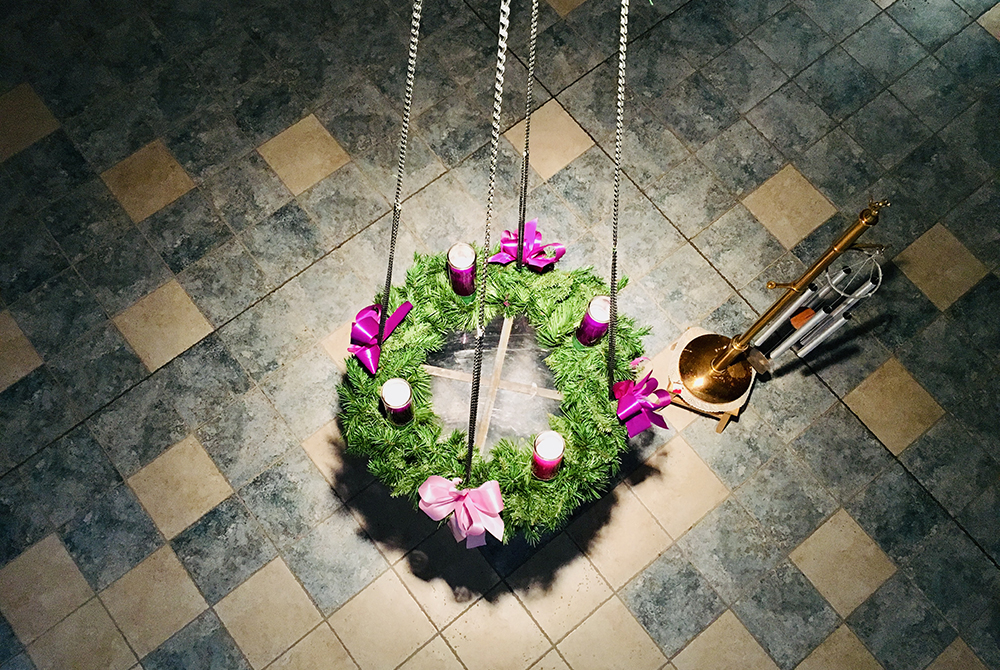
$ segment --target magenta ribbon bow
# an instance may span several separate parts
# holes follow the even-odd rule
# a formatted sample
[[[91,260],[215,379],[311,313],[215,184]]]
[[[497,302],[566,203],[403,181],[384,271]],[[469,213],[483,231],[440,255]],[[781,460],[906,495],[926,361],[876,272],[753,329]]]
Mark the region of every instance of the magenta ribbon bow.
[[[662,389],[657,389],[658,381],[651,377],[651,372],[638,382],[628,380],[615,383],[613,387],[614,395],[618,399],[617,414],[620,420],[625,421],[629,438],[634,437],[654,424],[663,428],[668,428],[666,421],[655,411],[670,404],[672,394]],[[655,402],[649,399],[650,395],[656,398]]]
[[[537,220],[533,220],[525,224],[524,246],[522,256],[522,261],[532,268],[543,269],[557,262],[566,252],[565,246],[559,243],[541,244],[541,233],[537,231]],[[501,251],[490,258],[488,262],[495,263],[507,264],[517,259],[518,237],[518,232],[504,231],[501,241]],[[550,248],[553,255],[548,255]]]
[[[378,340],[379,323],[381,310],[381,305],[372,305],[359,311],[352,326],[351,335],[352,345],[348,347],[349,352],[355,354],[358,359],[369,372],[374,375],[377,370],[380,353],[380,344]],[[412,304],[407,300],[386,319],[383,342],[402,321],[412,308]]]
[[[460,478],[449,480],[433,474],[418,489],[420,497],[419,508],[435,521],[439,521],[451,515],[447,522],[457,543],[465,539],[467,548],[475,548],[486,544],[485,533],[488,532],[502,542],[504,527],[504,523],[499,514],[504,508],[498,482],[494,480],[488,481],[474,489],[457,489]]]

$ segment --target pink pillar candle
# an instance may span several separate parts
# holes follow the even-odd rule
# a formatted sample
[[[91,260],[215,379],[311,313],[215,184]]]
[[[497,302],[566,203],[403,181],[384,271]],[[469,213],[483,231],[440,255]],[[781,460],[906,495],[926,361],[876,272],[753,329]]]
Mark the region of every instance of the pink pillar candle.
[[[610,298],[606,296],[597,296],[591,300],[581,323],[576,332],[577,340],[584,346],[594,346],[607,332],[610,319]]]
[[[380,392],[382,403],[385,409],[387,420],[396,425],[401,425],[409,422],[412,417],[411,401],[412,397],[411,388],[406,380],[399,378],[392,378],[383,383]]]
[[[543,480],[550,480],[555,476],[562,461],[565,445],[564,439],[558,432],[549,430],[539,433],[534,442],[532,469],[534,476]]]
[[[475,290],[476,258],[475,250],[468,244],[460,242],[451,246],[447,255],[448,272],[453,290],[458,295],[464,297],[471,296]]]

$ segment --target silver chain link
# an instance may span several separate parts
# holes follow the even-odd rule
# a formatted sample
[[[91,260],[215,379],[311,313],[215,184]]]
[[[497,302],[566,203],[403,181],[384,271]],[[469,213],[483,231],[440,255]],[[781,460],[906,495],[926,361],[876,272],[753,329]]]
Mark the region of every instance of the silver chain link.
[[[625,92],[625,74],[628,22],[629,0],[621,0],[619,53],[618,58],[617,98],[614,164],[614,181],[611,279],[610,286],[610,319],[608,357],[609,398],[613,399],[613,391],[616,349],[617,321],[617,253],[620,201],[620,194]]]

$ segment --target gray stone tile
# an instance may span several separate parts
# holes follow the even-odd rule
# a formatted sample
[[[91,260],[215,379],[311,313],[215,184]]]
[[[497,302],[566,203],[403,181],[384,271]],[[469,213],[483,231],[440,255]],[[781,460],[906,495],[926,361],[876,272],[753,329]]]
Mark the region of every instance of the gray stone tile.
[[[895,351],[939,316],[940,312],[912,282],[892,263],[883,264],[883,281],[879,291],[879,298],[875,300],[865,301],[858,305],[854,313],[859,322],[871,325],[871,331],[889,351]]]
[[[0,664],[5,663],[11,658],[18,654],[24,648],[5,618],[0,617]],[[29,665],[24,667],[31,667]]]
[[[290,362],[264,379],[261,386],[300,441],[334,419],[339,405],[336,389],[342,376],[325,352],[318,346],[308,350],[298,358]]]
[[[682,648],[725,610],[725,604],[704,579],[676,548],[672,546],[621,591],[621,597],[623,601],[667,656],[672,656]]]
[[[725,98],[702,74],[695,72],[658,99],[650,103],[651,110],[662,119],[669,128],[692,149],[696,149],[717,136],[722,131],[736,122],[740,118],[737,110],[728,103]]]
[[[165,369],[167,374],[167,386],[177,412],[184,420],[189,429],[194,429],[217,415],[224,407],[251,388],[251,383],[246,373],[220,340],[214,332],[172,360]]]
[[[930,216],[940,216],[960,202],[970,194],[980,187],[984,180],[983,176],[976,168],[975,164],[954,148],[949,146],[937,136],[933,136],[920,145],[896,167],[892,176],[901,187],[913,193],[921,193]]]
[[[725,8],[728,19],[741,33],[749,33],[781,9],[787,4],[781,0],[736,0],[726,4]]]
[[[251,666],[214,612],[209,609],[172,636],[155,650],[142,659],[143,667],[149,670],[185,670],[189,668],[203,667],[206,661],[213,670],[250,670]]]
[[[375,290],[384,286],[384,276],[380,282],[367,283],[353,273],[347,261],[347,244],[315,263],[275,293],[285,298],[305,321],[307,326],[319,337],[324,337],[346,322],[351,321],[360,309],[372,303]]]
[[[4,162],[13,180],[20,185],[28,202],[36,208],[41,208],[68,194],[96,175],[80,153],[73,145],[64,130],[57,130]]]
[[[0,289],[6,302],[12,304],[51,278],[67,268],[68,264],[67,260],[51,235],[30,216],[25,203],[4,214],[6,244],[0,250]]]
[[[755,521],[735,498],[730,498],[706,516],[691,530],[678,541],[678,546],[722,598],[731,605],[747,593],[755,591],[762,578],[775,566],[780,558],[781,550],[767,530]]]
[[[849,616],[847,621],[851,628],[872,652],[876,659],[888,670],[901,670],[914,667],[923,667],[938,656],[955,639],[956,633],[941,617],[915,586],[903,575],[897,572]]]
[[[119,313],[171,279],[171,272],[162,259],[138,230],[133,228],[117,240],[110,240],[79,262],[76,267],[108,314],[113,315]]]
[[[734,293],[729,299],[702,321],[701,327],[713,332],[734,336],[745,331],[757,318],[758,314],[753,311],[743,298]]]
[[[888,9],[887,13],[928,49],[933,50],[941,46],[953,35],[970,23],[971,18],[950,0],[929,0],[925,2],[918,2],[914,0],[899,0]]]
[[[1000,304],[1000,278],[995,274],[989,274],[949,307],[947,312],[954,322],[966,332],[976,345],[978,349],[994,360],[1000,359],[1000,338],[983,306]]]
[[[878,15],[843,42],[844,49],[884,85],[888,86],[928,54],[909,34],[887,15],[883,13]]]
[[[832,4],[817,0],[797,0],[797,4],[824,30],[836,40],[841,41],[877,14],[879,10],[876,5],[868,0],[850,0],[846,2]]]
[[[972,23],[942,46],[934,55],[944,64],[951,69],[968,86],[980,93],[988,93],[994,90],[1000,78],[1000,44],[996,39],[977,23]]]
[[[739,112],[746,112],[767,97],[785,83],[787,76],[750,40],[745,38],[721,54],[701,70],[708,79]]]
[[[302,318],[281,294],[272,294],[238,316],[219,331],[218,336],[236,359],[255,380],[259,380],[291,359],[315,341],[315,337],[304,323]]]
[[[793,158],[799,156],[830,130],[835,124],[794,82],[789,82],[747,113],[746,117],[759,131],[788,157]]]
[[[331,249],[341,244],[374,221],[389,210],[390,206],[363,174],[355,164],[348,163],[301,195],[297,200],[303,209],[309,213],[320,229],[325,249]]]
[[[737,204],[734,208],[719,218],[716,222],[692,239],[692,244],[737,288],[742,287],[785,253],[781,243],[741,204]]]
[[[869,154],[876,158],[884,168],[890,169],[904,158],[918,145],[930,135],[930,131],[893,96],[888,92],[884,92],[844,122],[843,127]]]
[[[970,169],[982,179],[992,179],[1000,166],[1000,138],[992,130],[992,112],[1000,103],[1000,89],[990,91],[941,131],[940,136],[946,145],[963,157]]]
[[[823,380],[838,397],[843,398],[883,364],[892,355],[875,337],[867,332],[873,324],[855,320],[835,334],[803,359],[822,381]]]
[[[307,104],[300,93],[292,75],[293,71],[274,68],[265,72],[259,77],[228,93],[227,104],[239,128],[252,144],[258,146],[281,132],[302,118]]]
[[[595,146],[589,149],[548,180],[549,186],[569,205],[571,210],[578,216],[586,227],[590,227],[609,216],[612,210],[614,164],[600,148]]]
[[[788,561],[784,561],[766,578],[758,589],[733,606],[733,610],[746,627],[775,661],[782,670],[789,670],[795,666],[828,636],[837,626],[839,619],[836,613],[800,571]]]
[[[522,160],[521,155],[522,146],[515,149],[505,137],[501,137],[498,145],[497,168],[494,189],[494,212],[501,212],[512,209],[516,212],[520,197]],[[485,210],[488,194],[490,162],[490,145],[485,144],[450,172],[479,204],[481,208]],[[533,169],[529,169],[528,184],[529,195],[542,184],[542,180]],[[529,219],[534,218],[534,214],[528,214]]]
[[[128,89],[121,89],[114,94],[96,100],[81,113],[68,120],[65,127],[67,133],[96,172],[102,172],[112,167],[155,139],[156,135],[152,125],[157,112],[153,103],[138,96]]]
[[[992,667],[1000,667],[1000,604],[993,602],[989,608],[977,621],[967,623],[962,633],[963,638],[967,640],[970,647],[976,652],[977,656]]]
[[[780,296],[783,291],[776,289],[767,289],[767,281],[786,282],[791,281],[804,273],[807,266],[792,253],[785,253],[752,280],[739,290],[740,294],[756,312],[762,313],[774,303]]]
[[[401,217],[402,222],[431,250],[445,251],[456,241],[478,241],[483,239],[485,224],[485,211],[465,189],[457,178],[449,174],[432,183],[406,202]],[[499,231],[494,227],[494,237],[499,238]]]
[[[242,312],[268,292],[273,287],[271,282],[238,239],[231,239],[186,268],[176,278],[199,309],[214,326],[221,326]]]
[[[455,167],[490,139],[489,117],[478,104],[462,93],[457,93],[448,99],[442,101],[415,119],[414,127],[447,168]]]
[[[700,67],[739,40],[739,33],[728,17],[723,7],[704,0],[691,2],[669,16],[665,22],[668,40],[686,60],[696,67]]]
[[[252,145],[229,114],[216,102],[198,110],[194,115],[172,129],[166,134],[165,143],[189,175],[197,182],[204,182],[251,149]]]
[[[132,221],[101,179],[93,179],[80,186],[67,197],[59,200],[38,213],[38,217],[70,261],[77,262],[91,252],[101,247],[107,240],[120,238],[132,228]],[[5,296],[12,300],[15,296],[5,291]]]
[[[229,164],[226,168],[206,181],[204,187],[212,201],[226,220],[234,230],[240,231],[270,215],[291,199],[292,195],[257,152],[251,152]]]
[[[949,213],[944,223],[947,228],[987,267],[995,270],[1000,264],[1000,188],[994,180],[985,184]]]
[[[974,95],[945,67],[935,57],[928,57],[904,74],[889,90],[923,122],[933,130],[937,131],[974,102]]]
[[[299,579],[316,602],[324,615],[329,615],[360,591],[386,569],[387,565],[372,542],[365,534],[348,510],[342,507],[313,529],[295,544],[287,548],[284,553],[290,569]]]
[[[789,76],[793,76],[833,47],[834,43],[812,19],[796,5],[790,4],[769,19],[751,33],[749,37],[757,46]]]
[[[803,369],[788,369],[779,366],[771,372],[769,377],[764,379],[759,378],[752,395],[755,409],[761,414],[762,418],[770,424],[781,439],[787,442],[796,437],[835,402],[836,398],[816,376]],[[788,402],[788,398],[796,398],[794,405]]]
[[[650,102],[657,100],[695,71],[691,64],[682,57],[669,38],[669,26],[666,21],[655,26],[649,33],[636,39],[628,48],[626,83],[640,100]],[[563,93],[559,97],[590,103],[583,105],[587,111],[579,110],[571,103],[573,116],[589,131],[597,137],[610,135],[614,128],[616,87],[611,85],[617,66],[615,59],[611,59],[594,70]],[[601,123],[595,127],[586,122],[586,113],[596,114]],[[597,126],[604,132],[595,132]]]
[[[623,171],[641,187],[644,187],[687,158],[689,154],[683,144],[657,117],[644,106],[638,106],[633,112],[626,111],[626,119],[623,130]],[[615,140],[612,136],[599,140],[599,144],[611,155],[615,154]]]
[[[734,193],[745,194],[755,189],[780,170],[786,162],[779,152],[758,132],[744,120],[740,120],[698,150],[698,158],[718,175],[725,186]]]
[[[1000,487],[994,481],[984,492],[971,502],[959,516],[959,520],[967,531],[995,561],[1000,560],[1000,513]]]
[[[545,88],[554,93],[558,93],[604,60],[605,56],[593,45],[568,21],[559,21],[538,33],[536,48],[536,75]]]
[[[736,203],[735,198],[709,169],[695,157],[691,157],[673,169],[646,189],[650,198],[687,238],[693,237],[727,211]]]
[[[795,77],[795,82],[831,117],[837,121],[844,119],[874,97],[880,90],[879,82],[870,74],[840,46],[829,51]],[[866,4],[872,4],[867,0],[857,0]]]
[[[73,269],[67,269],[12,305],[11,314],[22,331],[41,355],[47,358],[54,356],[67,345],[104,321],[106,316],[93,294]]]
[[[820,140],[795,161],[795,165],[806,178],[821,191],[839,208],[848,210],[856,200],[867,197],[871,187],[882,171],[877,162],[841,129],[835,129]]]
[[[167,58],[167,49],[162,36],[146,16],[140,15],[133,15],[104,32],[99,33],[91,43],[92,48],[106,67],[124,83],[129,83],[148,73],[165,62]]]
[[[417,58],[412,94],[411,111],[413,117],[417,117],[453,92],[454,82],[445,69],[438,63],[437,59],[433,57]],[[372,82],[386,98],[401,107],[405,95],[407,71],[407,61],[403,59],[396,61],[389,61],[374,68],[370,76]],[[488,30],[483,23],[476,20],[476,24],[483,29],[481,33],[484,37]],[[431,55],[430,39],[422,45],[429,49],[423,54]],[[491,50],[495,51],[494,44]]]
[[[140,223],[139,228],[174,273],[180,272],[232,236],[231,232],[216,214],[201,190],[193,189]]]
[[[674,323],[683,330],[700,321],[729,297],[731,290],[723,279],[691,245],[687,244],[670,256],[641,280],[642,286],[667,314]]]
[[[256,262],[274,284],[280,284],[307,267],[326,252],[326,242],[321,230],[295,201],[283,207],[263,221],[250,227],[242,233],[241,238]]]

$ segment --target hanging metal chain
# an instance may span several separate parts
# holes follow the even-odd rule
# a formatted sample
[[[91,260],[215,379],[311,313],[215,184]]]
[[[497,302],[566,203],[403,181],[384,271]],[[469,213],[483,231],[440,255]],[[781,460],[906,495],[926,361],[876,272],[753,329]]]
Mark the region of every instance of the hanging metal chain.
[[[383,342],[388,311],[395,250],[398,233],[401,210],[402,188],[405,166],[415,73],[417,51],[422,7],[422,0],[414,0],[411,21],[411,28],[404,99],[404,109],[400,136],[390,244],[388,264],[379,323],[378,340],[379,345]]]
[[[620,33],[618,60],[617,97],[614,166],[614,188],[612,226],[612,253],[610,295],[610,321],[607,364],[609,387],[609,399],[614,399],[613,391],[616,351],[617,319],[617,253],[620,199],[620,193],[625,92],[625,72],[628,22],[629,0],[621,0]]]
[[[501,0],[500,10],[492,124],[491,147],[484,247],[482,253],[478,255],[477,288],[478,315],[477,320],[477,338],[474,362],[467,450],[464,481],[468,486],[470,482],[478,409],[478,402],[481,380],[485,325],[485,305],[488,263],[487,258],[490,247],[490,236],[497,167],[505,67],[509,21],[510,0]]]
[[[529,171],[530,124],[533,105],[533,88],[538,18],[538,0],[532,0],[528,67],[525,110],[525,134],[520,187],[517,268],[519,272],[523,265],[524,234],[525,226]]]

